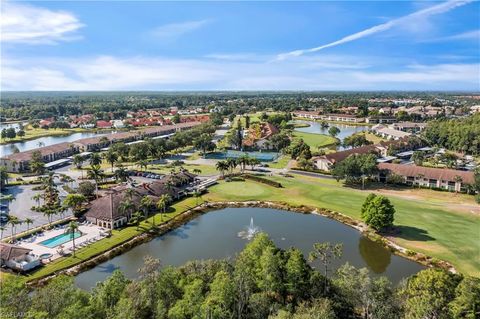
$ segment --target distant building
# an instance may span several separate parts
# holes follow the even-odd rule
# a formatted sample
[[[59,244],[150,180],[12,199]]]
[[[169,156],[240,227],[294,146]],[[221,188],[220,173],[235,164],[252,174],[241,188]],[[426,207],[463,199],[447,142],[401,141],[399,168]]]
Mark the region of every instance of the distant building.
[[[366,123],[373,124],[389,124],[397,122],[397,121],[396,117],[392,116],[371,116],[366,118]]]
[[[393,129],[379,124],[372,127],[371,131],[380,136],[383,138],[391,140],[398,140],[407,137],[411,135],[411,133],[401,131],[394,129]]]
[[[267,149],[268,139],[275,134],[277,134],[279,131],[275,126],[269,123],[261,123],[260,126],[260,131],[256,132],[255,126],[253,124],[245,133],[245,138],[243,141],[243,145],[247,147],[256,147],[260,149]]]
[[[317,120],[322,118],[318,111],[294,111],[293,114],[296,117],[304,118],[308,119]]]
[[[427,123],[404,122],[399,122],[401,123],[396,123],[389,126],[390,128],[401,131],[406,132],[413,133],[417,133],[422,131],[426,128],[427,124]]]
[[[379,177],[380,181],[385,181],[388,176],[394,174],[402,177],[405,184],[412,185],[417,185],[425,187],[445,189],[450,191],[465,192],[465,184],[474,184],[474,173],[469,171],[463,171],[451,169],[434,168],[411,165],[407,165],[387,163],[381,163],[377,165],[380,170]]]
[[[341,122],[354,123],[360,123],[365,122],[365,118],[361,117],[356,117],[355,115],[345,114],[328,114],[320,116],[322,117],[320,118],[327,121]]]
[[[110,121],[106,121],[100,120],[96,122],[96,127],[99,128],[110,128],[112,127],[112,123]]]

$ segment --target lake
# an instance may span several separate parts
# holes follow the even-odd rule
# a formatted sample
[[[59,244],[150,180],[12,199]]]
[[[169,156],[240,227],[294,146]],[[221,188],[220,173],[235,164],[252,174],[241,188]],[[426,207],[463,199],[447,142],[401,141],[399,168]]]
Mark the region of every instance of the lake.
[[[330,127],[335,126],[341,131],[336,137],[343,142],[344,138],[360,132],[368,131],[370,127],[365,125],[356,125],[338,124],[328,123],[329,127],[323,129],[320,122],[308,121],[299,120],[295,120],[294,123],[309,124],[308,127],[295,128],[296,131],[309,133],[322,134],[329,135],[328,131]]]
[[[14,150],[14,145],[18,148],[20,152],[27,151],[33,149],[38,148],[40,144],[43,146],[47,146],[64,142],[73,142],[80,139],[93,137],[105,135],[110,133],[104,132],[100,133],[90,132],[78,132],[73,134],[58,136],[54,136],[42,137],[35,139],[22,142],[13,143],[2,145],[0,145],[0,154],[3,156],[7,155],[12,154]]]
[[[144,256],[149,255],[159,259],[163,265],[181,265],[189,260],[200,259],[216,259],[233,257],[242,250],[248,241],[239,237],[238,233],[245,230],[253,217],[254,224],[267,233],[277,246],[285,249],[293,246],[299,248],[306,254],[311,250],[314,243],[321,242],[343,243],[343,257],[332,265],[337,267],[347,262],[357,267],[367,267],[374,276],[385,275],[393,282],[397,283],[403,278],[416,273],[424,268],[422,265],[395,255],[381,245],[370,240],[354,229],[339,222],[315,214],[302,214],[275,209],[257,208],[227,208],[204,214],[175,230],[154,239],[78,275],[75,280],[77,285],[83,289],[90,289],[95,286],[96,282],[104,280],[116,269],[120,269],[130,278],[136,278],[138,269],[142,266]]]

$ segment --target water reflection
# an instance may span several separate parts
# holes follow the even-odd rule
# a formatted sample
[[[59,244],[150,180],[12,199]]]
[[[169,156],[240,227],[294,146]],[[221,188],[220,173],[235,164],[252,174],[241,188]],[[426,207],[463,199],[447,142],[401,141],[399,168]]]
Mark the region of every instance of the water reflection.
[[[373,272],[377,274],[381,274],[385,272],[390,264],[391,258],[392,253],[381,244],[370,240],[363,236],[359,238],[359,242],[358,246],[359,252],[362,258],[368,266]]]

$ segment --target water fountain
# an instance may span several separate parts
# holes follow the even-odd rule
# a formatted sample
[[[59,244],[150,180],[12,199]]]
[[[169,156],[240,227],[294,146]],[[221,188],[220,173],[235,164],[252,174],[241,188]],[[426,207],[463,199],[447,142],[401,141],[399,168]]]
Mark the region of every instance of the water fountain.
[[[238,233],[238,237],[249,240],[253,239],[257,233],[258,233],[262,230],[257,226],[255,226],[253,221],[253,217],[251,217],[250,224],[245,231],[241,231]]]

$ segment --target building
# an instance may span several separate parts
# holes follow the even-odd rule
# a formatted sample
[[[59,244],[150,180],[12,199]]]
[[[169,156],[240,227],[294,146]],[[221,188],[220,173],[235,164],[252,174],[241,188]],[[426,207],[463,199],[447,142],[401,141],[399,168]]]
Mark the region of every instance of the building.
[[[0,261],[2,266],[4,265],[9,268],[19,271],[28,271],[40,265],[41,261],[38,256],[31,254],[32,249],[29,249],[14,245],[0,242]]]
[[[96,127],[99,128],[105,129],[106,128],[110,128],[112,127],[112,123],[109,121],[100,120],[96,121]]]
[[[277,134],[279,131],[275,126],[269,123],[263,123],[258,126],[257,124],[253,124],[246,132],[246,137],[242,142],[244,146],[249,147],[255,147],[261,149],[268,149],[268,139],[275,134]],[[259,129],[257,132],[257,128]]]
[[[422,131],[426,128],[427,124],[427,123],[404,122],[403,122],[401,122],[390,125],[389,128],[397,130],[414,134]]]
[[[366,118],[366,123],[373,124],[389,124],[397,122],[397,121],[396,117],[392,116],[372,116]]]
[[[380,136],[383,138],[390,140],[397,140],[405,138],[411,135],[411,133],[401,131],[387,127],[386,127],[382,125],[378,124],[373,127],[372,127],[371,131]]]
[[[327,115],[322,115],[321,118],[322,120],[338,122],[357,123],[361,123],[365,122],[365,118],[361,117],[356,117],[355,115],[345,114],[325,114]]]
[[[380,181],[386,181],[388,176],[394,174],[402,177],[405,184],[410,185],[415,185],[432,188],[445,189],[451,191],[462,192],[466,191],[465,185],[468,184],[470,185],[474,183],[474,173],[469,171],[463,171],[451,169],[432,168],[413,165],[407,165],[387,163],[381,163],[377,165],[380,170],[379,177]]]
[[[190,184],[195,180],[195,175],[184,171],[168,176],[163,179],[147,184],[143,184],[137,187],[133,188],[123,186],[108,190],[105,195],[91,202],[90,207],[85,215],[87,220],[101,227],[112,229],[120,227],[126,224],[130,221],[132,212],[141,209],[140,205],[142,198],[146,196],[150,197],[155,204],[161,195],[169,195],[172,200],[177,200],[186,195],[186,193],[181,187]],[[128,212],[121,209],[122,202],[127,200],[131,200],[135,208]]]
[[[322,156],[314,157],[313,161],[316,168],[325,171],[329,171],[332,169],[333,165],[342,161],[351,155],[358,154],[375,154],[382,158],[389,158],[387,154],[390,146],[394,146],[405,143],[406,141],[405,139],[401,139],[396,141],[382,141],[377,144],[367,145],[359,147],[328,154]]]
[[[39,151],[41,153],[43,161],[47,163],[71,156],[79,151],[79,146],[73,143],[64,142],[27,151],[16,153],[11,154],[0,158],[0,165],[6,168],[8,172],[24,172],[29,170],[29,163],[31,160],[32,156],[35,151]]]
[[[318,120],[322,118],[320,114],[319,116],[319,112],[315,111],[294,111],[293,114],[296,117],[304,118],[314,120]]]

